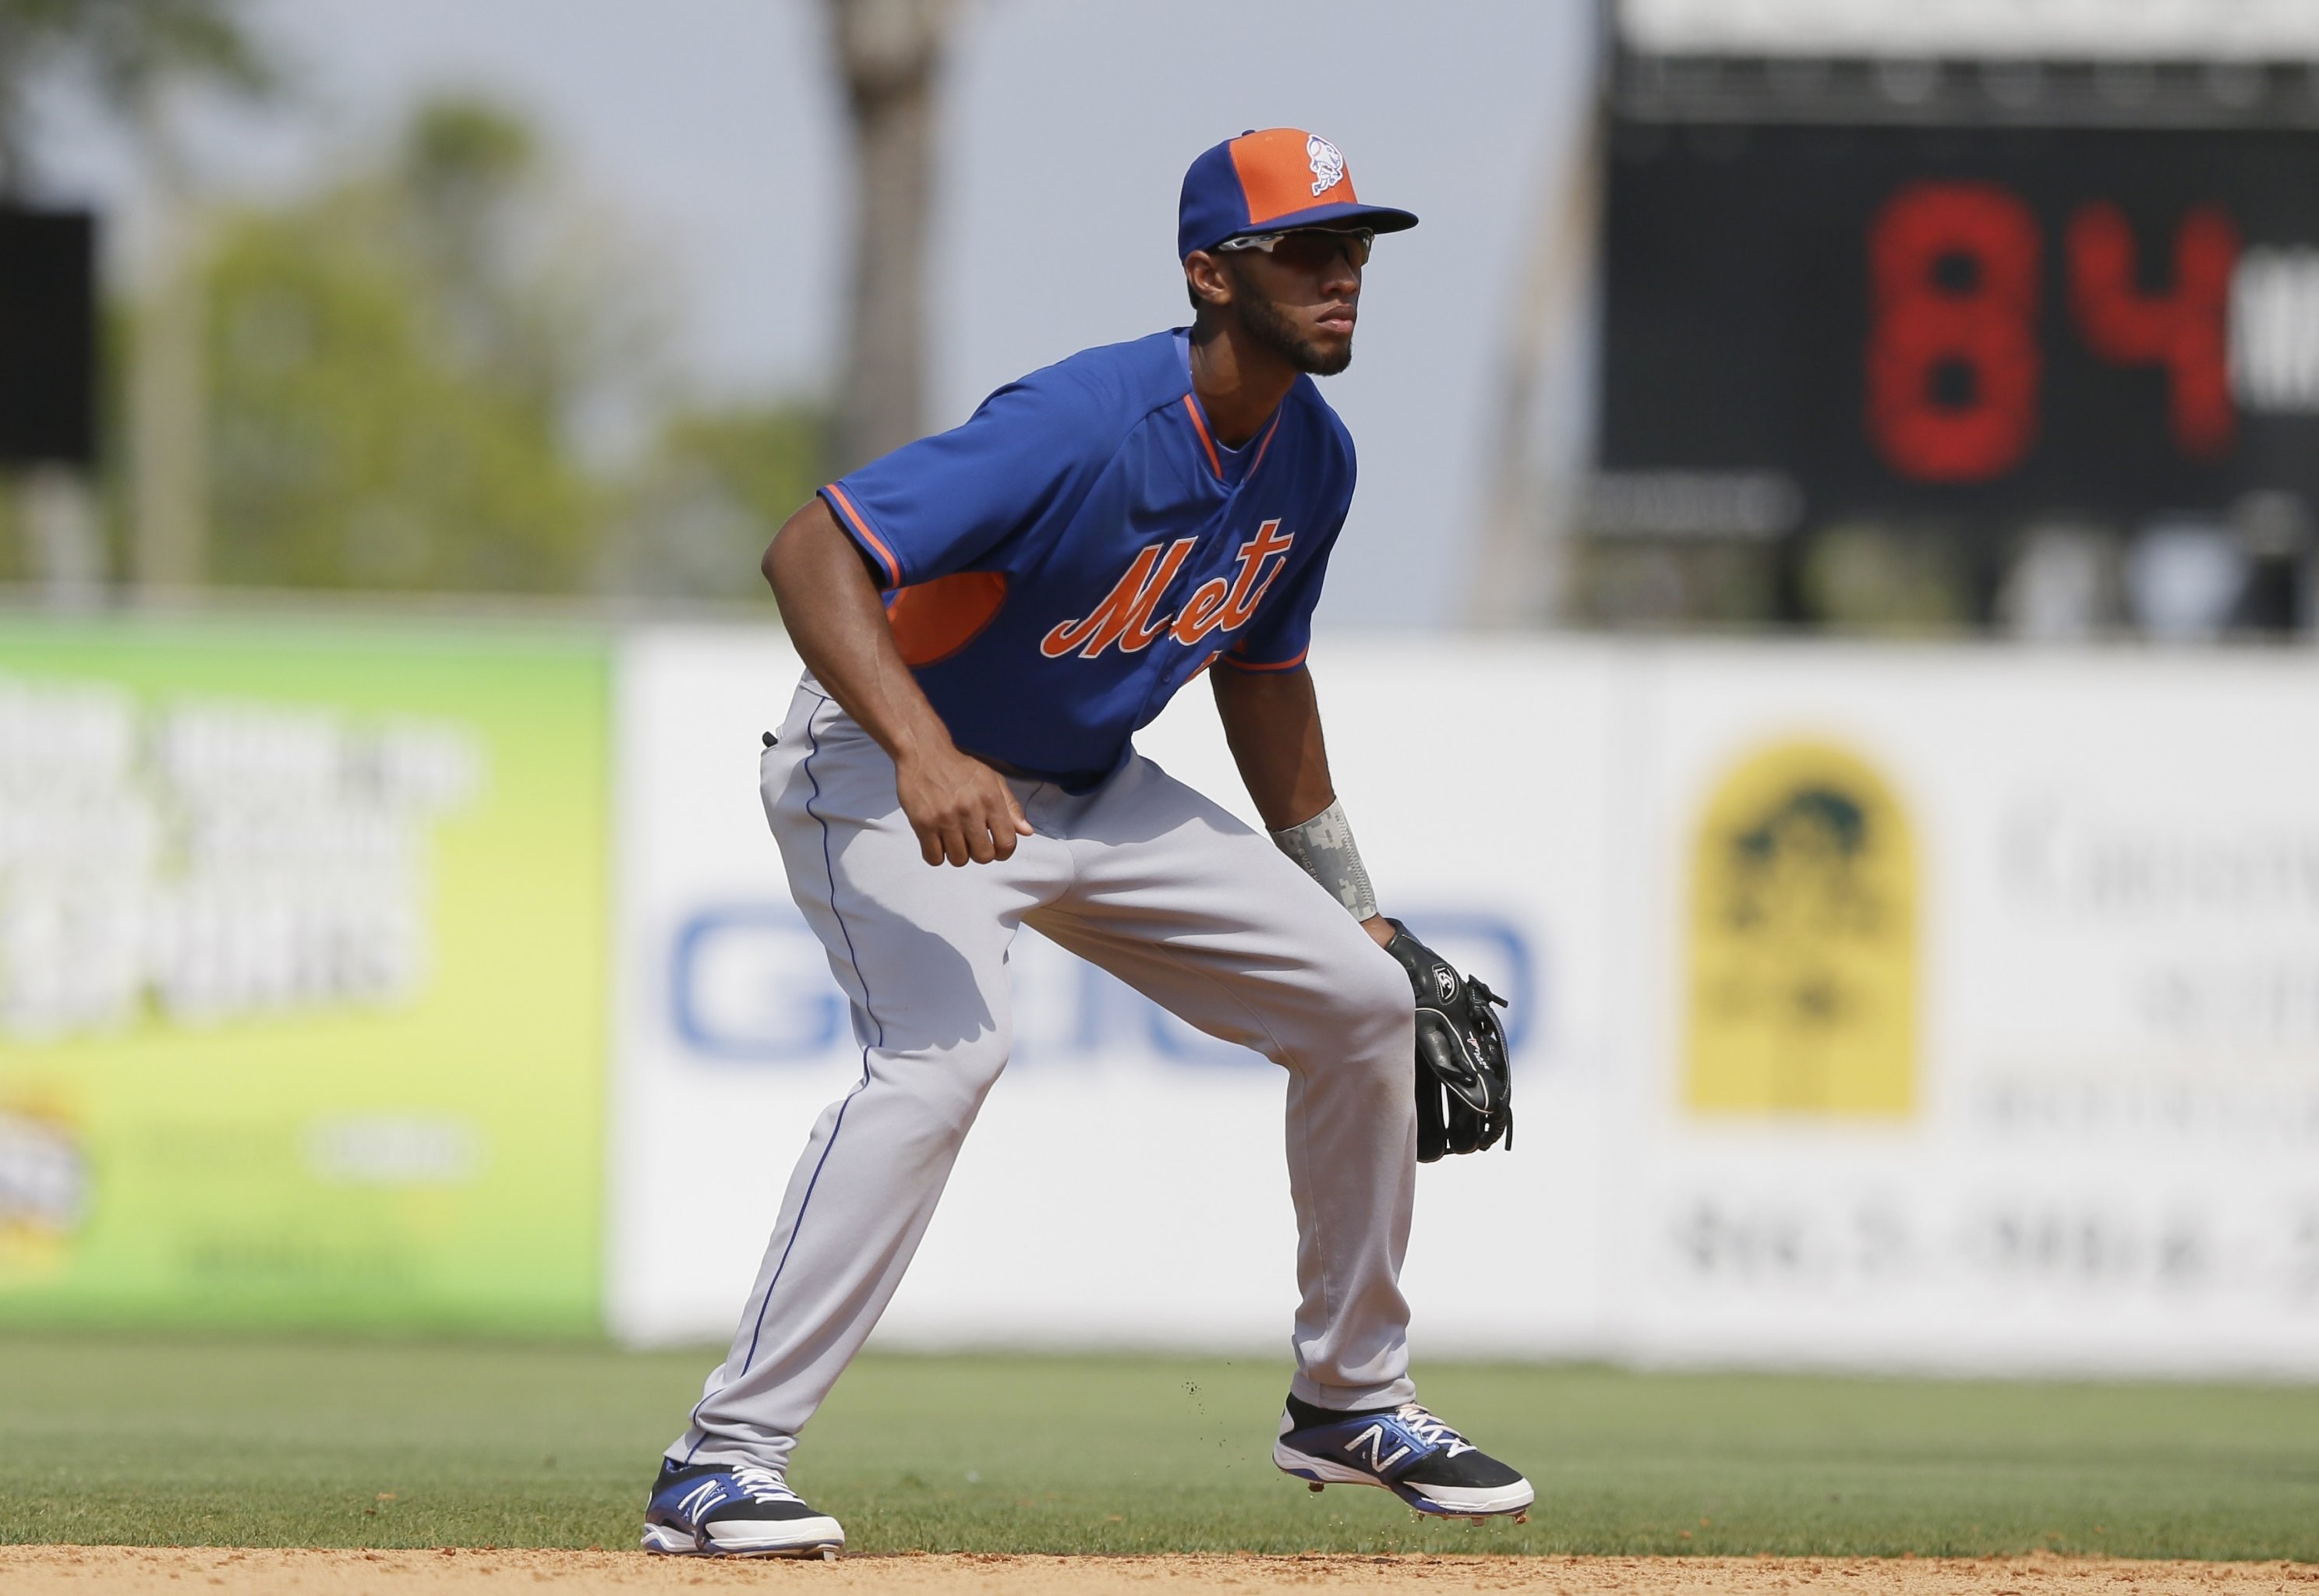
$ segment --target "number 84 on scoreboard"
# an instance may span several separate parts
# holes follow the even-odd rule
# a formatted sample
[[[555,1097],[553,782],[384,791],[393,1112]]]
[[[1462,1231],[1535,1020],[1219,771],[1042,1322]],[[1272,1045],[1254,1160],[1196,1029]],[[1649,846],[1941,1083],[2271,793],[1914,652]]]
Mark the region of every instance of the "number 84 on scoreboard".
[[[2043,239],[2035,216],[2017,194],[1995,183],[1919,181],[1895,194],[1873,221],[1869,242],[1872,319],[1866,359],[1867,428],[1881,454],[1899,473],[1923,482],[1979,482],[2000,476],[2022,461],[2036,432],[2042,360],[2037,328]],[[2234,437],[2237,406],[2288,410],[2319,409],[2319,250],[2242,252],[2237,227],[2219,206],[2201,205],[2182,217],[2172,241],[2168,286],[2146,287],[2132,228],[2116,203],[2091,201],[2076,210],[2063,236],[2068,321],[2091,355],[2116,365],[2156,367],[2166,379],[2168,429],[2177,447],[2195,460],[2226,455]]]
[[[1781,471],[1800,488],[1811,516],[1917,508],[2004,518],[2059,509],[2143,512],[2222,509],[2248,490],[2289,489],[2319,500],[2319,134],[2303,131],[1638,126],[1614,133],[1606,231],[1602,464],[1606,471]]]

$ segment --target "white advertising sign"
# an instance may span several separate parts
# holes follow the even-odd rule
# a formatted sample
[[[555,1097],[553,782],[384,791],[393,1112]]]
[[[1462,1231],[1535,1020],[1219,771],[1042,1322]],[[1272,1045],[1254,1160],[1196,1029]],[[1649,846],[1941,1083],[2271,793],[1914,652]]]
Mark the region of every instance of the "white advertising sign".
[[[1515,999],[1518,1149],[1426,1168],[1406,1279],[1424,1352],[1931,1368],[2319,1373],[2319,755],[2303,737],[2319,665],[2296,655],[1336,639],[1313,654],[1335,773],[1387,907]],[[782,717],[798,665],[777,634],[691,629],[634,636],[620,669],[620,987],[610,1311],[618,1333],[646,1343],[726,1333],[811,1121],[861,1068],[835,984],[790,900],[753,786],[759,733]],[[881,1333],[891,1342],[1264,1347],[1287,1332],[1294,1240],[1279,1137],[1283,1083],[1268,1064],[1203,1038],[1029,933],[1015,956],[1019,1048],[959,1161],[949,1194]],[[1247,816],[1206,693],[1196,685],[1138,742],[1160,764]]]
[[[1666,654],[1637,774],[1646,924],[1622,1008],[1638,1025],[1617,1285],[1618,1344],[1637,1357],[1993,1368],[2319,1371],[2319,758],[2302,736],[2319,674],[2304,661],[2143,654],[1717,648]]]
[[[1314,651],[1336,775],[1387,907],[1513,999],[1520,1152],[1445,1161],[1422,1171],[1408,1284],[1421,1346],[1443,1351],[1548,1353],[1599,1350],[1605,1169],[1599,1134],[1609,1032],[1605,755],[1611,741],[1611,661],[1599,652],[1335,642]],[[861,1061],[824,954],[792,906],[754,786],[760,735],[782,718],[799,667],[778,633],[696,628],[638,632],[624,643],[618,689],[620,996],[615,1089],[609,1319],[622,1338],[646,1344],[728,1335],[813,1116],[853,1085]],[[1026,932],[1015,951],[1017,1051],[967,1142],[942,1207],[880,1332],[887,1343],[1278,1346],[1289,1333],[1295,1239],[1282,1152],[1283,1078],[1259,1057],[1203,1038],[1114,981]],[[1248,816],[1205,690],[1196,683],[1138,743],[1170,771]]]

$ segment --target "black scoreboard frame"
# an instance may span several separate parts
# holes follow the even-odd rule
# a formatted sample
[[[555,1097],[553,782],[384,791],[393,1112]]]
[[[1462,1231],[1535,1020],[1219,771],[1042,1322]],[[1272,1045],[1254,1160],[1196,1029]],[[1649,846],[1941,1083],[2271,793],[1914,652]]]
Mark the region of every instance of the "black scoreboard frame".
[[[2287,491],[2319,502],[2319,411],[2248,413],[2233,403],[2223,437],[2179,425],[2178,381],[2197,360],[2172,360],[2161,332],[2130,333],[2178,298],[2177,269],[2202,221],[2233,262],[2253,248],[2319,251],[2319,130],[2272,127],[2138,129],[1613,121],[1607,158],[1598,460],[1603,473],[1778,473],[1792,482],[1807,522],[1850,513],[1946,517],[1981,527],[2031,516],[2220,514],[2249,491]],[[1880,360],[1890,366],[1895,276],[1878,248],[1904,229],[1912,210],[1934,217],[1935,235],[1916,244],[1922,297],[1952,324],[1978,303],[2027,339],[2027,433],[2000,463],[1912,464],[1877,421]],[[1918,350],[1927,403],[1964,408],[1990,401],[1974,346],[1989,341],[1966,316],[1948,357]],[[1937,227],[1944,195],[1953,213],[1978,205],[2020,258],[2001,306],[1972,248],[1944,250]],[[2106,280],[2096,267],[2102,223],[2109,227]]]
[[[2314,619],[2319,587],[2293,574],[2319,544],[2319,349],[2306,351],[2305,404],[2233,409],[2216,426],[2210,327],[2202,356],[2173,349],[2161,320],[2188,226],[2209,280],[2219,255],[2268,248],[2291,257],[2312,316],[2319,317],[2319,59],[2198,57],[2192,40],[2181,59],[2026,59],[1996,38],[1979,58],[1650,52],[1622,31],[1620,0],[1598,0],[1604,79],[1593,482],[1575,527],[1583,541],[1750,545],[1767,553],[1781,618],[1806,618],[1798,579],[1818,531],[1863,522],[1955,548],[1984,616],[2023,531],[2056,522],[2128,537],[2153,525],[2227,526],[2251,560],[2250,582],[2310,594],[2249,609]],[[1958,320],[1936,315],[1909,339],[1874,344],[1896,281],[1972,290],[1992,263],[2006,272],[2034,341],[2027,362],[1977,360],[1970,374],[1926,366]],[[1969,399],[1994,374],[2029,416],[2013,450],[1917,451],[1915,473],[1895,469],[1889,426],[1896,398]],[[2185,419],[2168,383],[2204,358],[2206,394]],[[1943,230],[1983,252],[1969,261],[1940,258]],[[1749,570],[1718,555],[1700,572]]]

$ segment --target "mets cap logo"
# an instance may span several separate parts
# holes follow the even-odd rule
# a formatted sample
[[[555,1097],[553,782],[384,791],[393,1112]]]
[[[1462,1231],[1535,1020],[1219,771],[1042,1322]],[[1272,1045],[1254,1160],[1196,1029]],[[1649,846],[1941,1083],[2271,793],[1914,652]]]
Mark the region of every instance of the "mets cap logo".
[[[1328,140],[1315,134],[1307,137],[1306,151],[1313,177],[1311,193],[1317,197],[1344,180],[1345,173],[1344,158],[1337,147]]]

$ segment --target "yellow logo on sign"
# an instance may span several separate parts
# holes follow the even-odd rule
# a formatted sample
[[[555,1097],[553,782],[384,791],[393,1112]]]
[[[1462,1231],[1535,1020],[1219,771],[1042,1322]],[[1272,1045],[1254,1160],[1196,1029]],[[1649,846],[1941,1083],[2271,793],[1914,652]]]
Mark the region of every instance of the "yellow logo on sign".
[[[1917,861],[1905,816],[1894,793],[1867,763],[1829,744],[1797,741],[1761,749],[1727,773],[1710,798],[1695,844],[1692,870],[1691,954],[1685,1100],[1692,1112],[1863,1116],[1906,1115],[1913,1109],[1917,1013]]]
[[[14,1105],[0,1099],[0,1287],[21,1285],[59,1273],[68,1260],[73,1239],[86,1217],[92,1185],[87,1157],[79,1132],[70,1118],[49,1105]]]

